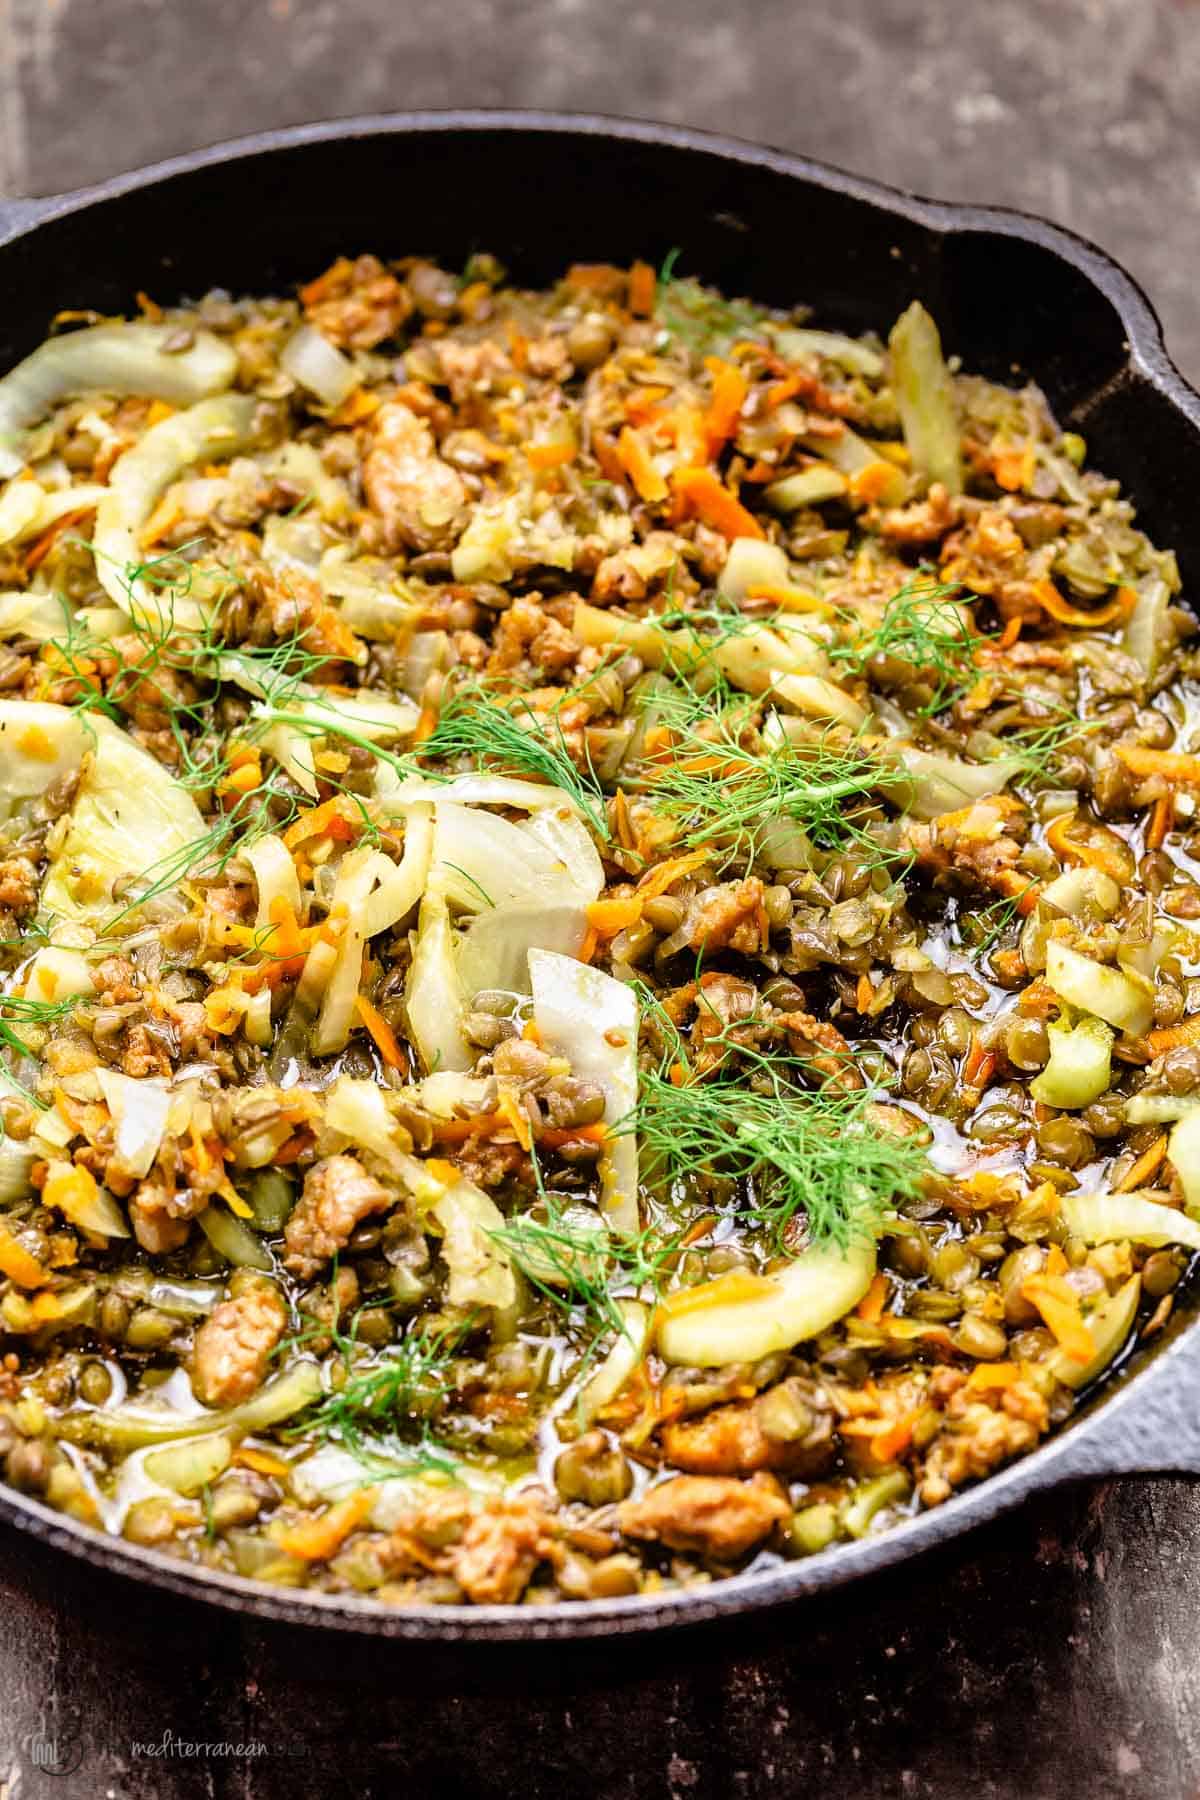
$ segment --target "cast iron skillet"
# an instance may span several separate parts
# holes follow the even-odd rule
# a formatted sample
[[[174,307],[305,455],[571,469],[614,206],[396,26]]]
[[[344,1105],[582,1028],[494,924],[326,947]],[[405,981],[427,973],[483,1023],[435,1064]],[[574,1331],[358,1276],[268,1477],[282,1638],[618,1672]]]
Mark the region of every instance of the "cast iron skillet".
[[[383,116],[266,133],[120,177],[73,195],[0,204],[0,370],[37,345],[57,309],[129,310],[139,288],[163,299],[198,295],[213,285],[262,294],[311,276],[340,252],[429,253],[458,267],[473,248],[493,249],[522,282],[546,282],[573,260],[658,260],[678,246],[681,271],[767,303],[812,302],[822,324],[854,330],[885,327],[915,295],[926,301],[965,366],[1002,381],[1037,378],[1063,423],[1085,433],[1094,465],[1120,478],[1152,539],[1177,549],[1187,582],[1200,584],[1200,399],[1168,360],[1154,313],[1134,283],[1096,248],[1039,220],[1010,212],[928,202],[778,151],[667,126],[538,113],[450,112]],[[136,1579],[262,1617],[401,1639],[467,1642],[582,1638],[649,1631],[750,1612],[840,1585],[911,1557],[1013,1506],[1028,1494],[1072,1479],[1151,1471],[1200,1472],[1200,1281],[1182,1287],[1169,1326],[1125,1364],[1065,1430],[1009,1469],[881,1536],[691,1592],[574,1606],[398,1609],[353,1599],[266,1588],[237,1577],[198,1570],[91,1530],[10,1489],[0,1489],[0,1517],[49,1543]]]

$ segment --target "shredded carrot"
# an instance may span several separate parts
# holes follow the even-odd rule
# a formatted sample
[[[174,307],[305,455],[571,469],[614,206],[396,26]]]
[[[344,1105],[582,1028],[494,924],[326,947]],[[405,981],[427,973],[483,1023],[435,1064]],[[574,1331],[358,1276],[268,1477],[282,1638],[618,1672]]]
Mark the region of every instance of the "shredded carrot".
[[[647,262],[639,260],[633,263],[629,272],[628,309],[635,317],[650,317],[654,311],[657,289],[657,278],[655,269]]]
[[[1018,1009],[1023,1015],[1045,1018],[1061,1009],[1062,1003],[1058,996],[1044,979],[1039,978],[1026,987],[1018,998]]]
[[[640,498],[650,504],[655,504],[665,499],[669,491],[666,479],[653,462],[644,440],[636,430],[626,425],[620,432],[617,443],[617,458]]]
[[[28,1289],[43,1288],[50,1279],[50,1274],[17,1240],[4,1222],[0,1221],[0,1273],[21,1287]]]
[[[673,483],[675,491],[685,508],[730,540],[740,537],[763,538],[765,534],[757,519],[742,506],[740,502],[711,469],[698,467],[681,467],[674,472]]]
[[[796,372],[775,381],[767,388],[762,403],[766,411],[773,411],[783,404],[811,387],[811,378],[800,372]]]
[[[333,1555],[347,1537],[368,1518],[375,1501],[376,1490],[371,1486],[356,1490],[331,1506],[319,1518],[302,1520],[296,1524],[279,1529],[274,1535],[279,1547],[288,1554],[309,1561],[324,1561]]]
[[[869,976],[865,973],[859,976],[856,988],[856,1007],[860,1015],[869,1012],[874,996],[874,989]]]
[[[712,379],[712,395],[704,417],[708,458],[714,458],[734,434],[749,390],[747,380],[739,367],[716,356],[705,357],[705,366]]]
[[[986,1086],[997,1066],[997,1058],[983,1043],[979,1033],[975,1032],[972,1036],[969,1050],[962,1069],[962,1080],[965,1086],[982,1089]]]
[[[1200,1043],[1200,1014],[1173,1026],[1157,1028],[1145,1034],[1145,1041],[1151,1050],[1154,1057],[1158,1057],[1173,1049],[1192,1046]]]
[[[1145,837],[1146,850],[1158,850],[1174,828],[1175,816],[1175,807],[1173,795],[1167,794],[1156,799]]]
[[[672,1318],[723,1305],[765,1299],[774,1291],[773,1283],[767,1278],[738,1271],[733,1271],[697,1285],[680,1289],[668,1294],[660,1303],[660,1315]]]
[[[380,395],[363,387],[357,387],[329,417],[329,423],[338,428],[350,428],[362,423],[376,412],[383,403]]]
[[[150,406],[146,414],[145,423],[146,428],[152,427],[173,416],[177,409],[170,404],[160,399],[155,399]]]
[[[869,1323],[877,1322],[882,1313],[888,1296],[889,1288],[887,1277],[881,1272],[875,1275],[866,1293],[856,1309],[856,1317]]]
[[[234,1462],[264,1475],[285,1478],[290,1474],[290,1465],[282,1458],[260,1450],[242,1445],[236,1450],[233,1457]]]
[[[1021,1378],[1022,1371],[1019,1364],[1012,1362],[979,1363],[973,1368],[968,1376],[966,1385],[968,1390],[977,1391],[995,1389],[1006,1389],[1016,1384]]]
[[[512,1131],[522,1149],[528,1152],[532,1147],[531,1123],[527,1114],[523,1111],[515,1094],[508,1089],[502,1087],[498,1100],[498,1111]]]
[[[616,441],[607,433],[597,430],[592,433],[591,446],[592,452],[605,478],[618,487],[623,487],[625,478],[625,469],[618,455]]]
[[[1071,838],[1070,829],[1078,815],[1073,811],[1054,820],[1046,831],[1046,842],[1061,861],[1065,860],[1097,869],[1120,881],[1128,880],[1129,870],[1126,860],[1104,839],[1098,836],[1093,842],[1080,842]]]
[[[669,1079],[672,1085],[678,1088],[687,1084],[688,1072],[684,1064],[677,1061],[671,1065],[669,1072]]]
[[[1052,1276],[1059,1276],[1067,1274],[1070,1266],[1064,1253],[1059,1245],[1051,1243],[1047,1250],[1043,1273]]]
[[[1200,755],[1160,750],[1137,745],[1117,744],[1115,748],[1116,755],[1132,773],[1140,777],[1161,776],[1169,781],[1187,784],[1200,784]]]
[[[999,445],[993,451],[991,457],[991,470],[997,485],[1007,492],[1017,492],[1027,488],[1032,481],[1036,468],[1036,454],[1032,445],[1019,446]]]
[[[294,1133],[276,1152],[273,1160],[276,1165],[291,1165],[312,1146],[313,1134],[305,1129]]]
[[[537,471],[555,469],[573,461],[577,453],[576,446],[567,442],[548,442],[528,445],[525,452],[530,467]]]
[[[598,933],[590,927],[585,936],[579,952],[579,961],[586,963],[590,963],[598,947],[599,941]]]
[[[885,1430],[874,1435],[870,1443],[870,1453],[872,1460],[884,1464],[896,1461],[911,1445],[914,1426],[919,1415],[916,1410],[894,1420]]]
[[[400,1049],[395,1032],[373,1003],[360,993],[356,998],[356,1009],[362,1022],[388,1066],[397,1069],[407,1069],[407,1061]]]
[[[467,1119],[436,1120],[432,1127],[434,1138],[440,1142],[460,1143],[476,1136],[488,1136],[510,1129],[510,1121],[503,1113],[479,1114]]]
[[[436,708],[428,706],[423,706],[420,711],[413,735],[413,743],[424,743],[433,733],[437,726],[439,715]]]
[[[1166,1157],[1168,1140],[1164,1132],[1146,1151],[1141,1154],[1117,1185],[1117,1192],[1133,1191],[1147,1184],[1157,1172]]]
[[[1006,624],[998,640],[997,647],[1001,650],[1007,650],[1013,647],[1020,637],[1023,621],[1019,615],[1010,619]]]
[[[85,508],[63,515],[45,530],[25,553],[24,559],[27,572],[34,570],[44,561],[59,538],[86,519],[94,508]]]
[[[189,1131],[191,1140],[193,1160],[197,1172],[201,1174],[207,1173],[212,1165],[211,1159],[195,1117],[189,1121]]]
[[[637,923],[641,917],[644,900],[637,896],[594,901],[585,908],[589,925],[602,939],[609,938]]]
[[[1092,1333],[1082,1317],[1078,1296],[1062,1276],[1039,1274],[1026,1279],[1021,1286],[1021,1296],[1037,1309],[1046,1325],[1069,1357],[1082,1364],[1090,1361],[1096,1348]]]
[[[342,796],[337,795],[314,808],[305,809],[283,834],[283,841],[289,849],[312,838],[323,836],[329,836],[340,842],[352,842],[361,828],[361,821],[348,815],[347,805]]]
[[[853,473],[849,479],[849,495],[852,500],[863,505],[872,504],[885,498],[897,481],[896,471],[893,465],[882,459],[866,465]]]
[[[830,618],[836,614],[837,608],[830,602],[804,589],[791,586],[783,587],[764,585],[749,588],[747,599],[768,601],[779,610],[798,613],[816,613]]]
[[[588,1125],[570,1128],[543,1128],[539,1134],[538,1143],[551,1148],[559,1148],[564,1144],[582,1141],[597,1143],[604,1143],[607,1139],[607,1128],[601,1121]]]
[[[525,1022],[521,1032],[521,1036],[523,1040],[540,1046],[542,1042],[542,1036],[535,1019],[529,1018]]]
[[[1125,615],[1126,608],[1119,592],[1113,599],[1102,606],[1088,610],[1075,607],[1065,600],[1051,581],[1045,579],[1029,584],[1032,596],[1048,615],[1059,623],[1082,628],[1105,628],[1115,623]]]
[[[641,877],[637,886],[637,892],[643,901],[662,896],[673,885],[711,860],[711,852],[703,849],[698,849],[676,856],[658,864]]]

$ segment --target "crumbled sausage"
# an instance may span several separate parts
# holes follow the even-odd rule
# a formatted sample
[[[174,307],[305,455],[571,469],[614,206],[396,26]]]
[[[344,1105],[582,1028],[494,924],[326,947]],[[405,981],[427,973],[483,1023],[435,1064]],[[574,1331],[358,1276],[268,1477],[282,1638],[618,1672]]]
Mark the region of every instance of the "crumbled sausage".
[[[381,523],[384,546],[390,549],[406,547],[425,551],[452,540],[467,495],[460,475],[437,455],[431,428],[404,404],[392,401],[380,408],[373,422],[371,445],[363,462],[363,485],[369,505]]]
[[[281,1339],[287,1318],[285,1304],[274,1287],[264,1281],[219,1304],[195,1335],[192,1364],[192,1385],[197,1398],[207,1406],[224,1407],[240,1403],[255,1392],[264,1380],[272,1354]]]
[[[372,255],[364,255],[353,260],[341,257],[326,273],[304,289],[302,295],[308,320],[334,343],[344,348],[369,349],[397,333],[414,308],[409,291]]]
[[[544,1495],[537,1489],[494,1504],[477,1512],[468,1522],[453,1558],[453,1574],[469,1598],[477,1604],[511,1604],[520,1598],[539,1562],[554,1554],[555,1544],[552,1515],[546,1510]]]
[[[697,1552],[721,1562],[737,1559],[763,1540],[791,1513],[789,1504],[771,1478],[756,1477],[748,1482],[728,1477],[685,1475],[666,1480],[639,1499],[622,1502],[618,1514],[619,1529],[628,1537],[658,1542],[676,1550]]]
[[[370,1214],[384,1210],[392,1204],[392,1195],[351,1155],[334,1155],[315,1165],[306,1176],[303,1192],[285,1226],[285,1268],[302,1279],[311,1279],[330,1257],[346,1245],[358,1224]]]
[[[717,1407],[695,1419],[676,1421],[664,1427],[660,1438],[669,1464],[695,1475],[750,1475],[766,1469],[797,1475],[806,1470],[814,1455],[806,1440],[778,1441],[766,1435],[754,1402]],[[830,1434],[827,1427],[819,1442],[819,1461],[825,1461]]]

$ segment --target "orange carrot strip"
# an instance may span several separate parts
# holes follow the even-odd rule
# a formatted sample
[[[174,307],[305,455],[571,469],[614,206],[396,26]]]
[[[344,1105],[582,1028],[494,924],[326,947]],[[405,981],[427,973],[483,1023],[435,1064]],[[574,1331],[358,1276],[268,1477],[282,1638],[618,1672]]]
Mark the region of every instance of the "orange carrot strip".
[[[1008,492],[1017,492],[1027,487],[1032,480],[1036,466],[1036,453],[1031,445],[1021,446],[1001,445],[992,452],[991,469],[998,486]]]
[[[251,1447],[241,1446],[234,1454],[232,1461],[264,1475],[286,1477],[290,1472],[290,1465],[282,1458]]]
[[[1046,831],[1046,841],[1061,861],[1066,860],[1098,869],[1121,882],[1127,878],[1128,871],[1123,860],[1103,843],[1080,843],[1070,837],[1070,827],[1078,815],[1072,812],[1054,820]]]
[[[962,1069],[962,1081],[966,1087],[985,1087],[996,1067],[996,1056],[983,1045],[979,1032],[975,1032],[972,1036],[969,1050]]]
[[[669,489],[665,478],[653,462],[643,439],[632,427],[624,426],[620,432],[617,443],[617,455],[622,467],[640,498],[651,505],[666,499]]]
[[[499,1111],[512,1131],[520,1147],[528,1153],[532,1146],[531,1122],[527,1114],[522,1110],[515,1093],[502,1088],[499,1097]]]
[[[704,413],[694,405],[678,405],[672,414],[675,442],[681,465],[685,467],[701,467],[706,463],[708,454],[708,439]]]
[[[1075,607],[1067,603],[1049,579],[1030,583],[1030,590],[1034,599],[1056,622],[1082,628],[1103,628],[1113,624],[1125,615],[1126,608],[1119,592],[1111,601],[1100,607],[1088,610]]]
[[[538,471],[558,468],[573,461],[577,453],[576,446],[566,442],[550,442],[552,443],[531,444],[526,447],[525,455],[530,467]]]
[[[637,890],[643,900],[660,897],[676,882],[706,864],[712,858],[709,851],[699,849],[682,854],[658,864],[639,879]]]
[[[884,1431],[873,1435],[870,1444],[870,1455],[873,1461],[884,1463],[894,1462],[910,1447],[914,1428],[918,1414],[914,1411],[895,1420]]]
[[[858,979],[856,990],[856,1008],[860,1014],[868,1012],[874,997],[874,989],[868,975],[862,974]]]
[[[308,1561],[323,1561],[333,1555],[347,1537],[368,1518],[375,1499],[375,1488],[359,1488],[331,1506],[318,1518],[304,1520],[294,1525],[280,1529],[275,1535],[275,1540],[286,1553]]]
[[[1071,1359],[1083,1363],[1090,1361],[1096,1348],[1092,1333],[1082,1318],[1078,1297],[1061,1276],[1034,1275],[1021,1284],[1021,1296],[1036,1308],[1048,1328]]]
[[[596,951],[599,941],[598,933],[593,929],[588,929],[580,949],[579,960],[585,963],[590,963]]]
[[[1200,1014],[1176,1025],[1154,1029],[1145,1035],[1145,1041],[1156,1058],[1173,1049],[1200,1044]]]
[[[1048,1246],[1043,1273],[1050,1276],[1059,1276],[1067,1274],[1070,1266],[1064,1253],[1060,1246],[1052,1243]]]
[[[855,1313],[858,1318],[869,1323],[877,1322],[882,1313],[888,1296],[889,1286],[886,1276],[881,1272],[875,1275],[866,1294],[859,1303]]]
[[[432,1127],[433,1135],[438,1141],[450,1143],[463,1142],[474,1136],[487,1136],[510,1129],[510,1122],[503,1113],[498,1112],[490,1114],[482,1114],[466,1119],[436,1120]]]
[[[745,376],[736,365],[714,356],[705,357],[705,365],[712,379],[712,395],[704,417],[708,455],[711,460],[734,434],[749,390]]]
[[[657,292],[657,277],[654,267],[645,261],[638,260],[633,263],[629,272],[628,309],[636,317],[648,317],[653,313]]]
[[[1145,842],[1147,850],[1158,850],[1174,827],[1174,800],[1171,794],[1160,796],[1155,802],[1150,822],[1146,832]]]
[[[602,1121],[584,1126],[571,1128],[544,1128],[539,1134],[537,1142],[550,1148],[558,1148],[568,1143],[583,1141],[598,1143],[606,1142],[607,1130]]]
[[[895,466],[882,459],[860,468],[849,478],[849,493],[852,500],[863,505],[871,504],[884,498],[897,481]]]
[[[95,508],[85,508],[63,515],[44,531],[25,554],[25,564],[27,572],[33,571],[44,561],[54,545],[63,534],[79,525]]]
[[[1200,755],[1160,750],[1135,745],[1119,744],[1115,746],[1116,755],[1133,774],[1143,777],[1159,775],[1170,781],[1188,784],[1200,784]]]
[[[636,896],[624,898],[602,899],[589,904],[585,910],[589,924],[601,938],[609,938],[637,923],[642,915],[643,899]]]
[[[407,1060],[401,1051],[393,1029],[372,1002],[363,995],[358,994],[355,1004],[360,1018],[377,1047],[385,1063],[392,1068],[407,1069]]]
[[[710,468],[684,467],[676,470],[673,479],[675,491],[687,509],[730,540],[739,537],[763,538],[765,534],[757,519],[747,510]]]
[[[31,1289],[43,1288],[50,1279],[50,1274],[19,1242],[12,1234],[6,1224],[0,1221],[0,1273],[21,1287]]]
[[[1146,1151],[1142,1153],[1117,1185],[1117,1191],[1123,1192],[1135,1190],[1147,1184],[1156,1173],[1166,1157],[1168,1141],[1167,1134],[1163,1133]]]
[[[1002,650],[1006,650],[1012,647],[1019,639],[1022,628],[1022,619],[1018,616],[1014,616],[1006,624],[999,638],[997,647]]]
[[[1017,1383],[1021,1377],[1021,1369],[1019,1364],[1012,1362],[978,1363],[971,1371],[967,1378],[966,1388],[974,1391],[1009,1388]]]
[[[734,1271],[691,1287],[682,1288],[667,1295],[660,1303],[660,1315],[674,1317],[723,1305],[764,1298],[773,1291],[773,1283],[767,1278],[738,1271]]]

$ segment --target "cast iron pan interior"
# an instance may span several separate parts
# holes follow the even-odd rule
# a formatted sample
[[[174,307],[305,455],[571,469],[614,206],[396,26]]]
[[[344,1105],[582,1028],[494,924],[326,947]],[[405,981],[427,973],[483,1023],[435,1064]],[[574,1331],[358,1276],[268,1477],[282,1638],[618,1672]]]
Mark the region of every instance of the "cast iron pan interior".
[[[1200,583],[1200,400],[1167,359],[1155,315],[1131,279],[1094,247],[1039,220],[1003,211],[931,203],[778,151],[674,128],[560,114],[467,112],[384,116],[274,132],[181,158],[71,196],[0,204],[0,370],[33,349],[60,308],[129,311],[139,288],[165,301],[219,287],[265,292],[311,277],[340,252],[428,253],[456,267],[473,249],[492,249],[519,282],[547,282],[572,260],[658,261],[677,248],[679,271],[768,303],[810,302],[823,326],[883,329],[914,296],[935,312],[945,343],[972,369],[1005,383],[1037,378],[1062,421],[1087,435],[1091,459],[1132,493],[1151,538],[1177,549],[1188,585]],[[914,1555],[1013,1505],[1032,1491],[1074,1478],[1154,1469],[1200,1473],[1200,1331],[1191,1281],[1167,1330],[1125,1366],[1066,1430],[1006,1471],[879,1537],[686,1593],[575,1606],[401,1609],[256,1585],[237,1577],[193,1570],[160,1554],[100,1535],[7,1488],[0,1489],[0,1516],[59,1547],[128,1575],[262,1617],[404,1639],[468,1642],[584,1638],[668,1628],[748,1612],[836,1586]]]

